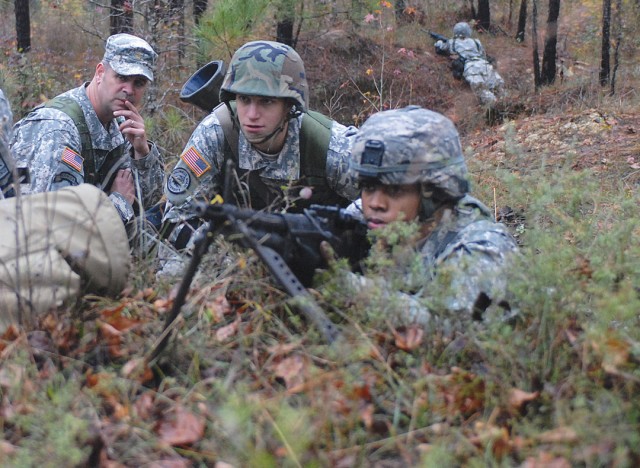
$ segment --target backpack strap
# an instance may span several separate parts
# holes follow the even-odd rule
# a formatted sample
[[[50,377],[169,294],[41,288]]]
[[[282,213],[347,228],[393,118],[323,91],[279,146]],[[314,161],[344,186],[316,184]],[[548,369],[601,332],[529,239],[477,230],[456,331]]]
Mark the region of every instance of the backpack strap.
[[[85,172],[84,176],[85,182],[94,185],[96,178],[95,161],[92,142],[90,132],[80,105],[73,99],[67,96],[57,96],[40,106],[60,110],[69,116],[73,121],[80,135],[81,147],[81,154],[85,162]]]
[[[238,158],[238,153],[239,135],[237,127],[233,124],[229,107],[223,102],[214,108],[212,112],[216,115],[224,133],[226,146],[225,151],[228,149],[234,160],[237,164]],[[231,110],[235,112],[234,105],[230,103],[229,105],[233,106]]]
[[[315,177],[324,179],[326,172],[326,162],[331,136],[331,130],[333,121],[321,113],[314,111],[308,111],[302,121],[300,140],[301,165],[303,174],[308,177]]]
[[[316,186],[316,191],[327,204],[332,204],[343,201],[337,199],[335,194],[328,188],[326,180],[326,160],[331,137],[331,129],[333,121],[319,112],[309,111],[303,116],[300,132],[300,151],[301,177],[305,184]],[[231,102],[231,112],[228,106],[223,103],[217,106],[213,111],[218,119],[225,137],[224,148],[225,159],[231,158],[237,165],[239,160],[238,148],[239,142],[239,131],[232,118],[231,113],[235,111],[235,103]],[[267,187],[255,171],[243,171],[239,170],[240,176],[248,177],[247,182],[256,196],[252,196],[251,204],[254,209],[259,209],[270,205],[274,195],[271,189]],[[226,164],[223,169],[223,178],[226,178],[225,172]],[[300,206],[305,205],[301,201]]]
[[[326,158],[331,137],[332,120],[317,111],[308,111],[302,120],[300,136],[301,171],[303,176],[320,178],[324,179],[326,170]],[[238,162],[238,153],[239,135],[237,127],[233,123],[229,109],[225,104],[221,102],[213,111],[220,123],[225,137],[225,142],[235,162]],[[232,110],[235,111],[235,106],[231,102]]]
[[[97,152],[93,146],[92,141],[91,134],[81,107],[78,102],[68,96],[59,95],[38,107],[44,107],[53,108],[65,113],[72,119],[80,135],[81,147],[81,155],[84,160],[84,182],[96,186],[105,190],[109,188],[114,177],[116,169],[125,158],[127,145],[126,142],[106,153],[102,164],[99,170],[96,169]]]

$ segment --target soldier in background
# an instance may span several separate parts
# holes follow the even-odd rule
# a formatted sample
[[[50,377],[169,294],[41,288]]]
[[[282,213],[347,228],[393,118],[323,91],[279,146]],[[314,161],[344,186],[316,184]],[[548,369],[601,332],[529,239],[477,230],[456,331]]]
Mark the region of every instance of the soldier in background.
[[[168,177],[165,186],[165,194],[168,201],[164,219],[171,229],[170,242],[180,250],[185,247],[199,223],[193,210],[193,200],[208,201],[223,191],[226,161],[232,159],[237,169],[232,180],[236,180],[234,196],[236,204],[257,209],[298,211],[312,203],[346,205],[357,196],[357,190],[349,175],[348,161],[350,146],[357,129],[344,126],[308,109],[309,93],[303,61],[295,50],[284,44],[268,41],[252,41],[240,47],[232,58],[220,90],[220,105],[200,123],[191,136],[178,162]]]
[[[380,112],[370,117],[361,127],[352,151],[352,167],[356,174],[361,188],[361,198],[349,207],[351,212],[360,213],[370,229],[377,231],[399,220],[418,223],[416,240],[410,246],[413,254],[405,256],[406,264],[397,265],[402,291],[398,296],[395,291],[387,293],[394,299],[400,320],[427,325],[442,318],[481,319],[495,311],[502,313],[509,307],[504,299],[506,284],[506,268],[518,246],[504,225],[495,222],[493,216],[487,207],[469,194],[470,184],[457,130],[452,122],[443,115],[415,106],[405,108]],[[388,287],[389,278],[374,279],[350,274],[358,294],[365,296]],[[429,302],[437,294],[440,300]]]
[[[504,81],[491,64],[483,47],[479,40],[471,38],[471,28],[467,22],[458,22],[453,29],[453,38],[446,41],[438,40],[435,44],[436,52],[442,55],[448,55],[455,57],[452,66],[455,74],[458,69],[461,76],[465,79],[483,106],[492,107],[503,93]]]
[[[96,66],[94,77],[91,81],[58,96],[35,109],[15,125],[11,147],[18,168],[28,168],[29,180],[20,185],[23,194],[46,192],[87,183],[94,185],[107,193],[123,222],[130,225],[136,214],[140,214],[161,200],[164,177],[164,166],[157,145],[147,140],[144,121],[138,110],[153,75],[157,55],[148,43],[139,37],[127,34],[117,34],[108,38],[103,59]]]
[[[10,152],[9,147],[10,141],[10,137],[12,133],[13,117],[9,103],[5,97],[3,91],[0,89],[0,199],[15,195],[12,183],[14,171],[14,163],[13,158],[9,157]]]

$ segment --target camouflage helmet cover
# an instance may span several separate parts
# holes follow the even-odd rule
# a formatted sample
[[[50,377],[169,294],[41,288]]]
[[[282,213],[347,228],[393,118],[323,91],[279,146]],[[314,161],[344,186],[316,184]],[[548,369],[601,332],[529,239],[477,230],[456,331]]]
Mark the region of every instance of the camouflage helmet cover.
[[[227,102],[233,99],[239,94],[292,99],[296,102],[299,111],[306,112],[308,108],[308,86],[303,61],[294,49],[284,44],[271,41],[253,41],[247,43],[236,51],[232,58],[220,90],[220,101]]]
[[[386,185],[395,185],[421,183],[440,190],[449,197],[456,199],[463,197],[469,190],[469,179],[458,133],[452,121],[440,114],[417,106],[409,106],[404,108],[385,111],[374,114],[362,125],[353,145],[351,167],[360,179],[375,179]]]
[[[465,22],[460,22],[456,24],[455,24],[453,28],[453,33],[454,37],[457,37],[466,38],[470,37],[472,32],[469,24]]]

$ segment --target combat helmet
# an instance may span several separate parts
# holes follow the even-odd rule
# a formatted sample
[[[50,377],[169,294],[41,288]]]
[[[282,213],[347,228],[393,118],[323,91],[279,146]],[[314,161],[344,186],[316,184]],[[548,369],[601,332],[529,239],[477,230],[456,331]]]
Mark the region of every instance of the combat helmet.
[[[466,38],[470,37],[472,32],[469,24],[465,22],[460,22],[456,24],[455,24],[453,28],[453,33],[454,37]]]
[[[404,108],[384,111],[372,115],[361,127],[352,148],[351,168],[361,183],[371,181],[385,185],[421,184],[423,198],[437,204],[462,198],[469,190],[469,179],[458,133],[452,121],[440,114],[417,106],[409,106]]]
[[[247,43],[236,51],[232,58],[220,89],[220,102],[227,102],[235,98],[235,94],[241,94],[280,98],[288,98],[294,101],[298,112],[306,112],[308,108],[308,86],[303,61],[296,51],[288,45],[271,41],[253,41]]]

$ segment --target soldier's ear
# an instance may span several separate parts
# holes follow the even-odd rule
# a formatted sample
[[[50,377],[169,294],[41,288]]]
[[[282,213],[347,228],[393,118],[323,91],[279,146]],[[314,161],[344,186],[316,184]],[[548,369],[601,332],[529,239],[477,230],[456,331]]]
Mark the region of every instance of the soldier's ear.
[[[104,64],[100,61],[96,66],[95,76],[96,78],[97,84],[98,82],[99,84],[103,77],[106,70]]]

